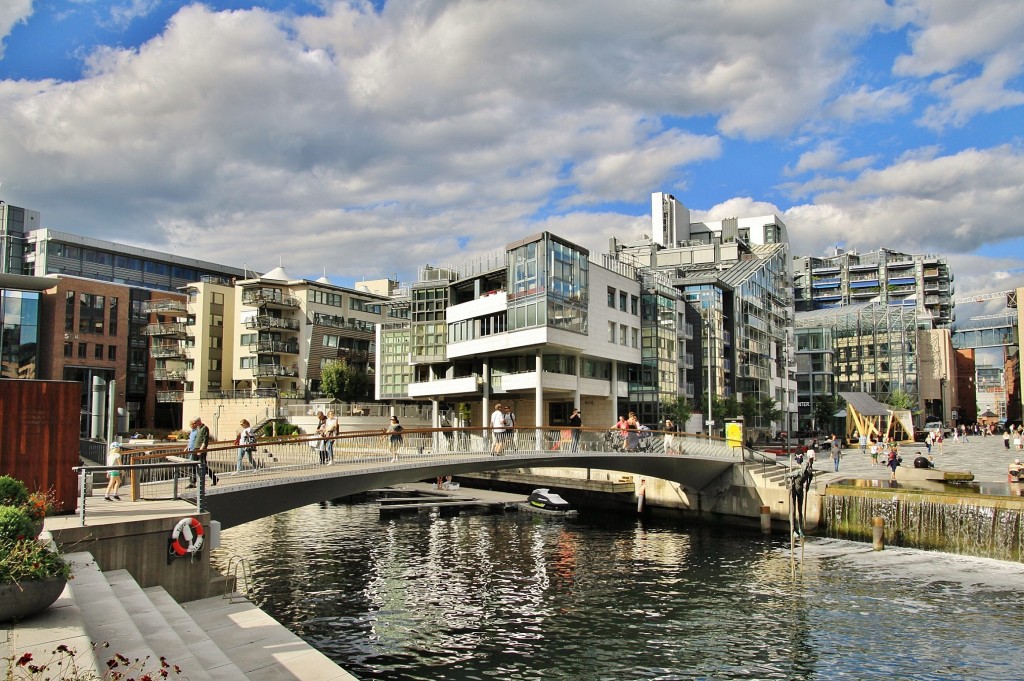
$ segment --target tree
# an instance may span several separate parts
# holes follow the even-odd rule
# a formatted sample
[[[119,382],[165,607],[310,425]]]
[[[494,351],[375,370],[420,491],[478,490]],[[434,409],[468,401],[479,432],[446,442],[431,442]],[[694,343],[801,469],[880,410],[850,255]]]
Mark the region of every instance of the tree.
[[[369,386],[369,380],[365,373],[354,367],[344,360],[338,360],[326,364],[323,368],[321,374],[321,390],[331,398],[343,401],[357,401],[366,398]]]
[[[901,409],[914,410],[917,406],[916,401],[912,395],[901,389],[898,389],[891,392],[886,402],[887,404],[895,409]]]
[[[837,398],[830,395],[826,394],[824,395],[816,395],[814,399],[814,407],[813,411],[816,427],[819,431],[831,430],[836,413],[846,406],[846,402],[842,397]]]
[[[680,396],[673,400],[668,400],[662,403],[662,410],[666,418],[672,419],[678,427],[683,428],[693,413],[693,406],[686,397]]]

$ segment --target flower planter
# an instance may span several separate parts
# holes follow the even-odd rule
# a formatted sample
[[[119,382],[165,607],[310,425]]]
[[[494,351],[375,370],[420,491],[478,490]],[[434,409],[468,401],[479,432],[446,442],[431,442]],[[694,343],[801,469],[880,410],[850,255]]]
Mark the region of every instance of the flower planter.
[[[6,622],[25,619],[45,610],[58,599],[68,580],[62,576],[47,578],[43,580],[24,580],[20,584],[10,583],[0,584],[0,622]]]
[[[45,518],[40,518],[40,519],[33,521],[34,538],[38,538],[44,528]]]

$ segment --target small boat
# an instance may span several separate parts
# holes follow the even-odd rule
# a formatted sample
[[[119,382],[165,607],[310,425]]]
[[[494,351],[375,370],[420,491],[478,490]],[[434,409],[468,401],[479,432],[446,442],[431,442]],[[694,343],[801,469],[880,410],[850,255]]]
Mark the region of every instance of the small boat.
[[[562,497],[546,488],[541,488],[533,491],[527,499],[527,504],[534,508],[558,512],[567,512],[572,510],[570,504]]]

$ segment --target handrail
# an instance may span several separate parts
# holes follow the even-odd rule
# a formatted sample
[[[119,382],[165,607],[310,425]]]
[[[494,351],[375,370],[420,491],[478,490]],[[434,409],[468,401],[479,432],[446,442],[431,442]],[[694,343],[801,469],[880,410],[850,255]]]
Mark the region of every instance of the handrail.
[[[170,468],[174,471],[173,484],[173,496],[177,499],[178,470],[184,468],[194,468],[200,466],[203,462],[198,461],[182,461],[158,463],[136,464],[124,464],[116,466],[78,466],[72,467],[72,471],[79,475],[79,520],[81,526],[85,526],[87,497],[86,490],[86,472],[132,471],[134,485],[134,471],[141,470],[150,470]],[[203,513],[204,488],[201,484],[197,498],[197,511]]]
[[[232,555],[229,559],[226,571],[226,577],[232,578],[224,580],[224,592],[221,597],[224,599],[229,599],[230,604],[236,602],[234,595],[236,592],[243,596],[243,592],[239,588],[239,581],[238,576],[240,568],[245,589],[245,595],[251,592],[251,571],[249,561],[244,557],[237,555]],[[234,585],[234,590],[229,592],[229,585],[233,579]]]

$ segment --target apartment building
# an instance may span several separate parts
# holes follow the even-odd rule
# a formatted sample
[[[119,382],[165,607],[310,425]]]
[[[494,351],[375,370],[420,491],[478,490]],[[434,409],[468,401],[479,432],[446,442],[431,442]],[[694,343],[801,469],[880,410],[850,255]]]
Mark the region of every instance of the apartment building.
[[[377,365],[375,394],[378,399],[431,400],[437,420],[442,412],[464,417],[469,424],[482,424],[495,401],[512,405],[519,426],[566,424],[573,408],[581,408],[585,427],[612,425],[618,412],[630,406],[630,379],[639,378],[644,342],[656,343],[656,336],[643,334],[641,280],[633,267],[609,259],[606,267],[592,262],[588,249],[545,231],[508,244],[504,250],[458,267],[423,267],[403,298],[410,312],[407,320],[390,319],[377,328]]]
[[[954,321],[954,275],[945,258],[934,255],[909,254],[889,249],[881,249],[863,254],[838,248],[833,255],[825,257],[803,256],[793,259],[795,309],[802,312],[870,302],[915,307],[920,318],[929,319],[935,327],[947,327]]]

